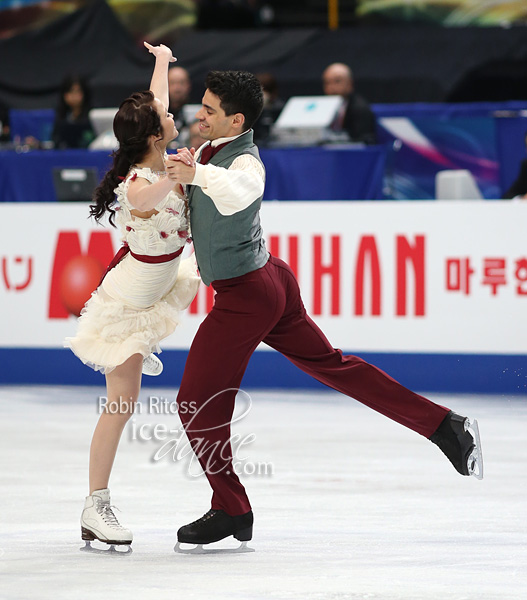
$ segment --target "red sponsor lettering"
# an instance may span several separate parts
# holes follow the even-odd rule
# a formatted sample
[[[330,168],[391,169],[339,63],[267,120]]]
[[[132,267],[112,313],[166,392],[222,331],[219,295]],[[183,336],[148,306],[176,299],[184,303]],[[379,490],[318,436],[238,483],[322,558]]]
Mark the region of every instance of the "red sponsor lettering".
[[[30,285],[33,274],[33,257],[14,256],[11,260],[5,255],[2,259],[2,274],[6,290],[12,290],[17,292],[25,290]]]
[[[523,258],[515,260],[515,277],[519,283],[516,287],[516,293],[519,295],[527,295],[527,258]]]
[[[362,236],[359,245],[355,273],[355,302],[354,315],[364,315],[364,297],[365,279],[366,275],[365,268],[366,263],[368,264],[371,283],[371,316],[377,316],[381,314],[381,281],[380,264],[377,246],[374,236],[369,235],[367,236]]]
[[[314,254],[313,261],[313,314],[318,315],[322,314],[322,277],[329,277],[331,281],[331,315],[338,315],[340,312],[340,236],[336,235],[331,236],[331,262],[328,264],[322,264],[322,236],[316,235],[313,239]]]
[[[399,234],[395,239],[396,251],[396,277],[395,282],[396,316],[424,316],[426,307],[425,278],[426,239],[424,235],[417,235],[412,239]],[[313,298],[310,312],[314,315],[321,315],[325,311],[335,316],[341,313],[341,235],[313,235],[312,240],[312,272]],[[382,299],[383,285],[381,269],[381,257],[377,241],[374,235],[365,235],[360,238],[355,262],[354,281],[354,300],[353,313],[358,316],[366,314],[379,317],[382,313]],[[271,253],[288,263],[297,276],[300,268],[300,235],[274,234],[267,237],[267,244]],[[210,287],[201,286],[197,296],[189,307],[189,314],[196,315],[209,313],[214,304],[214,290]],[[457,271],[452,271],[448,285],[457,285]],[[324,286],[329,286],[327,296],[330,305],[325,308],[323,296]],[[413,308],[409,304],[413,297]],[[448,259],[455,262],[462,259]]]
[[[268,242],[269,246],[269,250],[272,255],[281,259],[289,265],[298,279],[299,275],[299,255],[298,251],[299,243],[299,235],[288,235],[287,238],[288,255],[286,256],[281,251],[281,238],[277,235],[271,235]]]
[[[482,284],[491,286],[492,291],[492,295],[497,295],[498,287],[501,285],[506,285],[506,259],[501,257],[499,258],[484,258],[483,267],[483,275]]]
[[[208,314],[212,309],[214,305],[214,300],[215,292],[212,286],[200,285],[197,293],[189,308],[189,314],[197,314],[201,313]]]
[[[399,235],[396,238],[396,316],[403,316],[407,315],[408,277],[407,279],[408,271],[413,274],[414,288],[414,312],[415,316],[424,316],[425,312],[425,235],[416,235],[413,245],[405,236]]]
[[[470,277],[475,272],[470,265],[470,258],[466,257],[461,258],[450,258],[446,259],[446,287],[447,291],[461,291],[466,295],[470,295]]]

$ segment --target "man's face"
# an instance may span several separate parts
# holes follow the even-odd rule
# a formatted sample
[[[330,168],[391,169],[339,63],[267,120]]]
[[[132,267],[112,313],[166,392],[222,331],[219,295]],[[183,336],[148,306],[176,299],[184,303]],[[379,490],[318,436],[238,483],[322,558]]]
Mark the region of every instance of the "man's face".
[[[325,95],[337,95],[345,97],[350,95],[353,90],[353,84],[348,72],[345,68],[336,65],[327,68],[323,75],[323,87]]]
[[[191,87],[189,76],[185,69],[178,67],[169,69],[168,76],[169,94],[170,104],[173,106],[179,106],[184,104],[187,102]]]
[[[242,131],[238,128],[232,126],[236,120],[236,115],[227,116],[220,105],[220,98],[207,89],[202,100],[202,107],[196,114],[195,118],[199,120],[199,129],[201,137],[206,140],[213,140],[224,137],[229,137],[240,134]]]

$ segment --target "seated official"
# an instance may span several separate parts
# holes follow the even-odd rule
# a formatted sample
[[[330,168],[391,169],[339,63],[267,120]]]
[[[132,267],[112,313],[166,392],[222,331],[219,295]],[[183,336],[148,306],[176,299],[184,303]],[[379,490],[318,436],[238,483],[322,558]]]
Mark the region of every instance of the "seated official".
[[[55,148],[61,149],[72,148],[87,148],[96,136],[89,118],[89,112],[91,108],[90,95],[87,85],[81,78],[74,76],[67,76],[61,86],[59,104],[56,111],[56,115],[52,138]]]
[[[322,75],[324,94],[329,95],[341,95],[345,101],[330,128],[337,132],[345,131],[352,142],[361,142],[367,144],[376,144],[376,127],[375,116],[366,100],[355,92],[353,76],[351,69],[343,63],[333,63],[326,68]]]

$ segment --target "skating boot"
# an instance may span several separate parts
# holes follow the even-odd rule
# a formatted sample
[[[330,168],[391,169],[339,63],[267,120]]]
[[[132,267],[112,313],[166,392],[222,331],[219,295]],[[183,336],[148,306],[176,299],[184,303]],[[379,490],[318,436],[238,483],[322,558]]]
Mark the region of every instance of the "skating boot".
[[[472,475],[479,479],[483,479],[483,463],[478,423],[476,420],[471,421],[467,418],[450,411],[440,425],[436,431],[429,439],[441,449],[459,473],[468,476]]]
[[[86,497],[84,509],[81,516],[81,531],[82,539],[87,542],[83,550],[88,550],[97,551],[97,549],[91,547],[90,541],[98,540],[111,546],[103,552],[115,551],[115,546],[129,546],[128,552],[131,552],[131,545],[133,538],[133,533],[120,525],[114,513],[110,504],[110,493],[109,489],[95,490],[92,495]]]
[[[178,541],[174,549],[177,552],[203,554],[201,553],[225,552],[237,553],[244,552],[251,552],[255,549],[247,547],[247,541],[252,540],[253,518],[253,511],[237,516],[230,516],[222,510],[211,509],[201,518],[180,528],[178,532]],[[233,536],[242,543],[236,549],[204,549],[203,545],[219,541],[229,536]],[[190,549],[180,548],[181,543],[197,544],[197,547]]]
[[[143,374],[151,376],[157,376],[161,374],[163,370],[163,364],[159,358],[152,353],[143,359],[142,372]]]

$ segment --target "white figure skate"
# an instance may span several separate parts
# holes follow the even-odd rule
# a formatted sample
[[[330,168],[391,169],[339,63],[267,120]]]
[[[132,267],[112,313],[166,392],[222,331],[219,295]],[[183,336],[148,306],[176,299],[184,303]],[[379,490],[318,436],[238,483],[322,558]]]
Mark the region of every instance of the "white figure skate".
[[[146,375],[153,376],[157,376],[161,374],[163,370],[163,364],[159,358],[152,353],[143,359],[142,373]]]
[[[110,504],[110,491],[108,489],[94,491],[92,495],[86,497],[84,509],[81,516],[81,532],[82,540],[86,541],[86,545],[81,550],[96,552],[111,552],[121,554],[132,553],[131,545],[133,538],[132,532],[120,525],[113,511],[113,507]],[[92,548],[91,543],[95,539],[111,546],[107,549],[101,550],[97,548]],[[129,546],[125,552],[116,550],[115,546]]]

